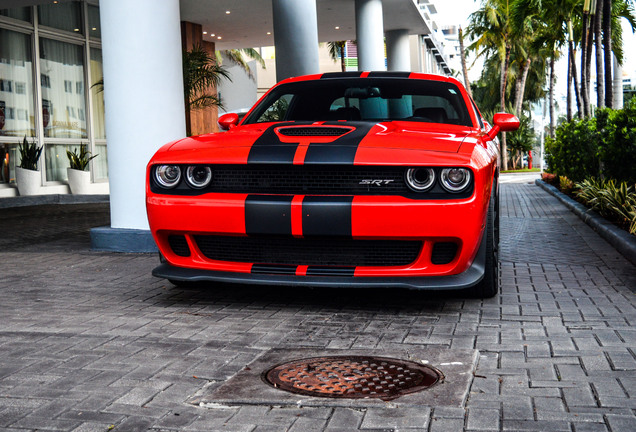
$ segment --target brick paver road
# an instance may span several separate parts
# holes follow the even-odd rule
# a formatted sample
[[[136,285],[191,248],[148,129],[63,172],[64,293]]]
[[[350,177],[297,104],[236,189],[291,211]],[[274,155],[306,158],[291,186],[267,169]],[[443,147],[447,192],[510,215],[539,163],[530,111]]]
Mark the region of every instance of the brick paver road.
[[[501,295],[484,301],[414,292],[288,289],[221,286],[205,289],[182,290],[149,275],[157,260],[155,255],[98,253],[88,250],[87,227],[107,224],[107,207],[100,204],[0,210],[0,426],[1,431],[350,431],[526,431],[613,432],[636,431],[636,329],[635,268],[548,194],[529,184],[502,184]],[[402,408],[387,404],[385,408],[279,407],[266,404],[198,407],[186,402],[193,396],[220,385],[270,348],[360,348],[376,355],[395,349],[479,349],[480,358],[465,407],[430,406]]]

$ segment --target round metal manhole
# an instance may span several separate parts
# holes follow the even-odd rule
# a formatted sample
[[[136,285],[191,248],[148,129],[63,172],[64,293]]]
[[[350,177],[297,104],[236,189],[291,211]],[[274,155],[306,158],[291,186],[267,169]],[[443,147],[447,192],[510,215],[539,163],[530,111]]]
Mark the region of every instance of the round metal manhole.
[[[426,389],[443,380],[443,374],[435,368],[409,361],[387,358],[363,356],[331,356],[296,360],[275,366],[263,373],[263,380],[276,388],[294,393],[312,396],[336,398],[379,398],[385,400],[392,400],[405,394],[417,392]]]

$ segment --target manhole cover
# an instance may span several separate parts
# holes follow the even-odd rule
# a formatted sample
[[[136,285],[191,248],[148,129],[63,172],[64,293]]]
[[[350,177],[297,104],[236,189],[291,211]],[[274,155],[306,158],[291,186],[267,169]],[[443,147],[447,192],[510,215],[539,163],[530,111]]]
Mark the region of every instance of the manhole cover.
[[[421,391],[443,380],[443,374],[435,368],[408,361],[388,358],[361,356],[336,356],[332,357],[318,357],[291,361],[274,367],[263,373],[263,379],[269,384],[279,389],[294,393],[312,396],[335,398],[379,398],[385,400],[391,400],[406,394]]]

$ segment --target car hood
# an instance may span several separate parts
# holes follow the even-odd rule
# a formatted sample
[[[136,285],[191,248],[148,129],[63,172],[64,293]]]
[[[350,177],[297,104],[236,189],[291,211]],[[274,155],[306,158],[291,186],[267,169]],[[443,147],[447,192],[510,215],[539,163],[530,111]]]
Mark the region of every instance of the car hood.
[[[380,123],[350,122],[292,122],[256,124],[236,127],[227,132],[209,134],[183,139],[163,148],[165,160],[177,158],[185,162],[197,162],[209,160],[219,163],[244,163],[249,159],[254,162],[282,162],[276,158],[283,157],[292,158],[294,163],[298,163],[294,158],[298,158],[298,149],[302,147],[314,163],[348,163],[339,159],[356,158],[356,155],[367,155],[366,159],[383,159],[386,163],[387,150],[397,150],[399,154],[428,152],[457,153],[465,139],[472,133],[473,129],[461,126],[397,121]]]

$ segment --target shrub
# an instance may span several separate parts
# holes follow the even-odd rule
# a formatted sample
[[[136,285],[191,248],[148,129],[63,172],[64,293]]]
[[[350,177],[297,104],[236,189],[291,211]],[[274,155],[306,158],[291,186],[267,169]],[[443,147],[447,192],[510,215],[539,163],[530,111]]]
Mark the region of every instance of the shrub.
[[[597,155],[599,138],[596,128],[596,119],[576,119],[570,122],[562,124],[556,131],[555,139],[547,138],[545,143],[546,149],[546,158],[550,171],[560,176],[564,176],[574,181],[583,181],[586,177],[599,177],[599,159]]]
[[[575,193],[578,199],[604,217],[615,220],[618,224],[626,227],[631,234],[636,234],[636,188],[626,182],[621,182],[618,186],[615,180],[608,180],[606,181],[593,179],[589,179],[577,184]]]
[[[598,127],[602,139],[598,151],[599,156],[602,163],[602,174],[606,177],[628,182],[632,184],[636,183],[636,98],[632,98],[622,110],[615,110],[603,109],[597,116]]]

